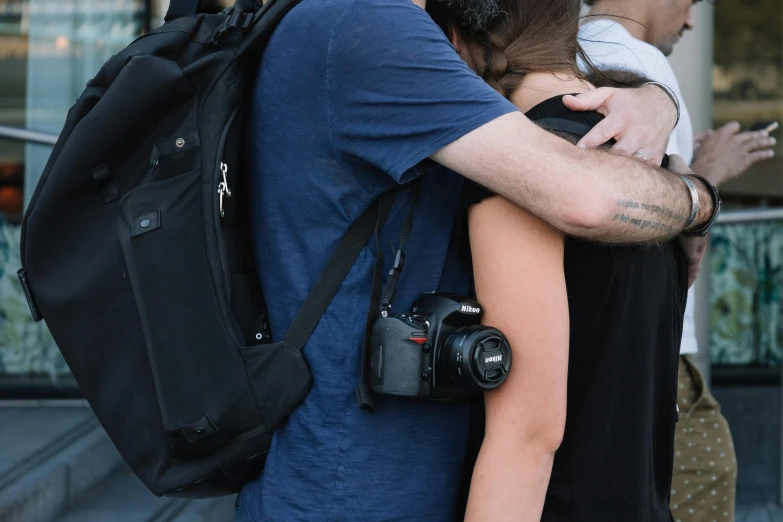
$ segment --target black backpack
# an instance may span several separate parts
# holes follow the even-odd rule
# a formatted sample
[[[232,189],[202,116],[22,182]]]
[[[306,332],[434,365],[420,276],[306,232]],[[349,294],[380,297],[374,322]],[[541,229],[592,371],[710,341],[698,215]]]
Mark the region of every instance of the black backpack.
[[[198,0],[174,0],[162,27],[142,36],[106,63],[72,107],[26,213],[22,230],[20,277],[35,319],[44,319],[87,400],[124,459],[154,494],[195,498],[233,494],[262,471],[272,432],[306,398],[313,378],[300,352],[360,251],[389,210],[379,199],[350,228],[281,343],[272,343],[250,243],[245,183],[239,154],[248,95],[263,48],[275,26],[300,0],[238,0],[235,6],[219,14],[195,14]]]

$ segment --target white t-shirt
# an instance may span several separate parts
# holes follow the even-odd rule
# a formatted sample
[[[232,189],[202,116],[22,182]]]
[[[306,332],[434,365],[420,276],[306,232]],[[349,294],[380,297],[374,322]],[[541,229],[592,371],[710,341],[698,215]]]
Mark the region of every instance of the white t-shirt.
[[[671,88],[679,100],[681,111],[680,119],[671,136],[667,148],[667,154],[679,154],[689,165],[692,161],[694,139],[691,119],[683,99],[679,85],[671,66],[665,56],[655,47],[632,36],[619,22],[605,19],[595,19],[581,25],[579,36],[580,42],[586,54],[597,68],[634,71],[650,80],[659,82]],[[695,332],[693,288],[688,293],[680,352],[684,354],[697,353],[698,347]],[[584,68],[584,64],[580,63],[580,67]]]

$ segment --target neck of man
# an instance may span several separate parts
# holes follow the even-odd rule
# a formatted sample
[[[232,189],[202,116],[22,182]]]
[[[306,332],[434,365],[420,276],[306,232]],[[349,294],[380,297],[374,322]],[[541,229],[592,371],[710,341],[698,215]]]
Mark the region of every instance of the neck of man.
[[[596,0],[586,20],[590,21],[598,18],[607,19],[618,22],[635,38],[651,44],[649,31],[647,30],[648,22],[647,8],[648,4],[648,0]]]
[[[426,9],[426,0],[412,0],[413,3],[418,6],[422,8],[422,9]]]

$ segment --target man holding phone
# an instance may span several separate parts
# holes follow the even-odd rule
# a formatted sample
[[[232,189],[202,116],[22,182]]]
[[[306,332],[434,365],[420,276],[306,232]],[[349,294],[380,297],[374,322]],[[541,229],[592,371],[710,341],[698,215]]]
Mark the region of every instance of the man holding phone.
[[[683,100],[677,80],[667,58],[684,32],[693,28],[691,9],[699,0],[584,0],[592,9],[580,31],[580,41],[588,57],[598,69],[628,70],[669,87],[679,100],[681,108],[680,119],[670,138],[666,153],[681,155],[693,170],[717,186],[744,173],[753,164],[773,157],[776,140],[768,135],[778,127],[776,122],[766,122],[757,129],[741,131],[738,122],[731,122],[715,130],[711,129],[694,136],[691,120]],[[689,356],[699,351],[695,334],[693,293],[691,289],[688,297],[681,346],[678,393],[680,419],[676,430],[674,473],[670,503],[675,520],[712,520],[733,521],[737,470],[735,453],[728,424],[698,369],[691,361]]]

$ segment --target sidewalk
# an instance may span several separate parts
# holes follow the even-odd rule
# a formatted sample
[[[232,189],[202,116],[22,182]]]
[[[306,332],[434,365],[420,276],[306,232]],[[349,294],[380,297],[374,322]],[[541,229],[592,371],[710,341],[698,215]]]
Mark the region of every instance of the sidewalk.
[[[143,485],[122,460],[89,409],[82,403],[76,401],[69,403],[41,403],[35,406],[0,406],[0,522],[231,522],[233,514],[233,497],[194,501],[154,497]],[[736,522],[783,522],[783,508],[778,503],[779,490],[777,482],[762,482],[754,484],[744,480],[738,490]]]
[[[779,503],[779,497],[780,495],[778,485],[774,483],[760,483],[754,486],[747,486],[740,485],[737,492],[736,522],[783,522],[783,508]]]

